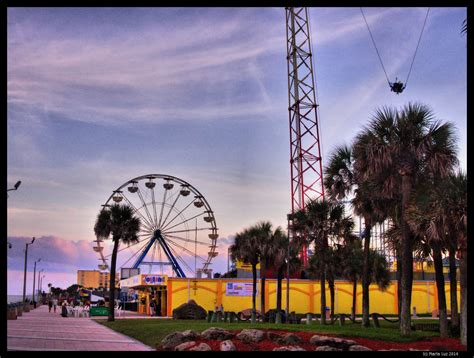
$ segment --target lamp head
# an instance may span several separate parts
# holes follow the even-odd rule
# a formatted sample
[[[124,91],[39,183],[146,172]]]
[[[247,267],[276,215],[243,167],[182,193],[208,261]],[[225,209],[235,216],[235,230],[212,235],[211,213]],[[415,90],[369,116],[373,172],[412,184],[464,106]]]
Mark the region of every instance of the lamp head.
[[[19,181],[14,185],[14,189],[17,190],[21,184],[21,181]]]
[[[33,244],[34,240],[35,242],[35,238],[34,236],[30,244]]]

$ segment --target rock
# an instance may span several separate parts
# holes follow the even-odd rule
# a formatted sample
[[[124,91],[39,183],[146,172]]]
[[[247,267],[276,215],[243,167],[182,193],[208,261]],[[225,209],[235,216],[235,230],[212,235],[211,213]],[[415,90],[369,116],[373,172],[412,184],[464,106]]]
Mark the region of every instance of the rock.
[[[236,337],[242,341],[246,343],[259,342],[263,340],[265,336],[265,332],[255,329],[243,329]]]
[[[297,346],[283,346],[275,348],[274,347],[273,351],[304,351],[306,350],[301,347]]]
[[[200,343],[200,344],[189,349],[189,351],[212,351],[211,347],[208,344],[204,343]]]
[[[369,348],[364,346],[355,344],[356,345],[351,345],[348,350],[351,351],[371,351],[373,350]]]
[[[190,341],[179,344],[175,348],[174,346],[174,351],[184,351],[196,345],[196,342],[194,341]]]
[[[323,346],[331,344],[334,344],[334,338],[326,336],[323,336],[315,335],[310,338],[310,344],[316,345]]]
[[[342,351],[342,349],[329,346],[325,345],[326,346],[320,346],[315,349],[315,351]]]
[[[196,332],[191,330],[186,330],[182,332],[181,332],[185,338],[193,339],[193,340],[199,337],[200,336],[199,333]]]
[[[224,340],[220,345],[220,351],[235,351],[237,350],[235,345],[234,344],[231,340]]]
[[[187,341],[191,341],[192,339],[188,337],[186,337],[180,332],[174,332],[168,335],[161,341],[162,347],[165,350],[171,350],[178,345]]]
[[[230,339],[234,337],[234,334],[226,330],[221,328],[212,327],[202,332],[201,335],[204,338],[210,340],[225,340]]]
[[[280,343],[283,336],[274,332],[270,331],[268,331],[267,334],[267,338],[271,341],[275,343]]]
[[[333,345],[338,348],[347,348],[349,347],[357,344],[355,341],[351,340],[334,337],[333,340]]]
[[[181,305],[173,310],[172,314],[174,319],[194,319],[198,320],[200,319],[204,320],[207,315],[207,311],[202,307],[197,304],[194,300],[190,300],[189,302]]]
[[[301,342],[301,338],[296,335],[292,333],[288,333],[281,338],[281,343],[288,345],[293,345]]]

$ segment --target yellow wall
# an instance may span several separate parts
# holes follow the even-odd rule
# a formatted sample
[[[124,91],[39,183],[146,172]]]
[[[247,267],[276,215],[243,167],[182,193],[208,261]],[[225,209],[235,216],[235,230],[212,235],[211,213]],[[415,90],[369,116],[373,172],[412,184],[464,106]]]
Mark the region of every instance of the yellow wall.
[[[168,296],[167,315],[172,316],[172,310],[191,299],[195,301],[206,310],[213,310],[217,306],[223,305],[224,310],[238,312],[252,307],[252,296],[243,297],[227,296],[225,292],[227,282],[252,282],[252,279],[191,279],[169,278],[168,285]],[[290,310],[299,313],[320,313],[320,288],[319,281],[303,280],[290,280]],[[431,313],[438,305],[436,286],[434,281],[414,281],[412,293],[412,310],[415,306],[418,314]],[[398,309],[397,296],[397,281],[392,281],[388,289],[384,293],[375,285],[370,285],[370,312],[377,312],[383,314],[396,314]],[[352,303],[352,283],[345,281],[335,281],[335,313],[343,313],[350,314]],[[276,308],[276,280],[266,279],[266,310]],[[356,314],[362,314],[362,286],[358,284],[357,289]],[[282,309],[286,309],[286,279],[282,283]],[[448,310],[450,308],[449,283],[447,282],[445,287]],[[326,284],[326,305],[330,307],[330,295],[328,286]],[[257,309],[260,309],[260,294],[258,290],[256,299]],[[460,304],[460,288],[458,284],[458,307]],[[259,288],[261,280],[256,280]]]

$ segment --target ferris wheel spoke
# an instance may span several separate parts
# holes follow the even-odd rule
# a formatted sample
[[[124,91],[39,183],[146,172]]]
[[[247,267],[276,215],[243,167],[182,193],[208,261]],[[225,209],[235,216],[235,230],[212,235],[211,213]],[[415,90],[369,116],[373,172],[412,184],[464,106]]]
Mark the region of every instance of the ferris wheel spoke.
[[[163,195],[163,199],[160,214],[159,220],[157,226],[158,227],[160,228],[161,227],[161,223],[164,207],[166,202],[166,198],[168,190],[166,188]]]
[[[193,243],[197,243],[201,245],[206,245],[206,246],[210,244],[210,242],[205,242],[197,240],[187,239],[179,236],[171,235],[167,235],[163,234],[163,236],[167,237],[171,237],[171,238],[180,240]]]
[[[147,215],[147,216],[150,220],[151,223],[153,223],[155,224],[151,226],[153,227],[156,227],[156,223],[154,223],[153,218],[152,218],[145,201],[141,192],[140,188],[138,188],[137,192],[139,197],[143,204],[143,206]]]
[[[167,225],[162,225],[162,230],[166,229],[168,226],[169,225],[179,216],[190,206],[195,202],[193,201],[192,200],[189,204],[173,217],[174,218],[170,220]]]
[[[144,217],[142,213],[137,209],[127,197],[122,193],[122,196],[127,202],[144,221],[144,224],[142,221],[142,223],[145,227],[151,231],[153,230],[152,228],[153,226],[149,220]]]
[[[139,243],[143,243],[141,242],[146,241],[146,239],[142,239],[135,243],[123,248],[118,250],[117,253],[118,253],[124,250],[129,249],[129,248],[139,244]],[[104,258],[108,258],[113,255],[111,254],[113,253],[109,254],[105,256],[103,256]],[[153,236],[151,235],[150,234],[148,238],[150,238]]]
[[[154,187],[150,190],[152,190],[152,205],[155,222],[156,225],[157,221],[156,205],[154,191]]]
[[[196,215],[190,218],[178,223],[179,224],[176,224],[170,227],[167,227],[167,229],[171,229],[176,227],[180,225],[196,218],[205,214],[205,212],[203,212],[201,213]]]
[[[149,242],[147,241],[146,240],[143,246],[142,244],[142,247],[138,250],[130,257],[129,257],[127,261],[122,264],[122,267],[126,265],[129,261],[140,253],[145,249]]]
[[[177,243],[170,239],[166,240],[171,244],[174,245],[187,252],[194,257],[196,257],[204,262],[207,260],[203,258],[185,247]]]
[[[168,212],[161,225],[163,228],[165,225],[166,221],[168,218],[173,209],[176,204],[178,200],[181,195],[177,195],[176,198],[173,203]]]
[[[198,228],[182,230],[170,231],[162,232],[163,235],[168,235],[174,233],[190,232],[199,231],[207,230],[211,230],[212,228],[207,227],[205,228]]]
[[[192,273],[194,272],[190,267],[178,254],[174,249],[174,248],[170,246],[171,247],[169,247],[172,252],[173,254],[174,252],[174,257],[178,260]]]

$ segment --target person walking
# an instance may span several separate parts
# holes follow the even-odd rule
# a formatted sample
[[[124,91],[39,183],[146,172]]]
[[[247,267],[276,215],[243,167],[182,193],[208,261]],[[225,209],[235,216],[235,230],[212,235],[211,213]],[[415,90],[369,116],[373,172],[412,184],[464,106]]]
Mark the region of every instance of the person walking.
[[[50,311],[51,313],[52,305],[53,307],[53,302],[51,298],[52,297],[49,297],[48,302],[49,313]]]
[[[56,297],[54,297],[52,301],[53,309],[54,309],[54,313],[56,313],[56,309],[57,307],[58,301]]]

